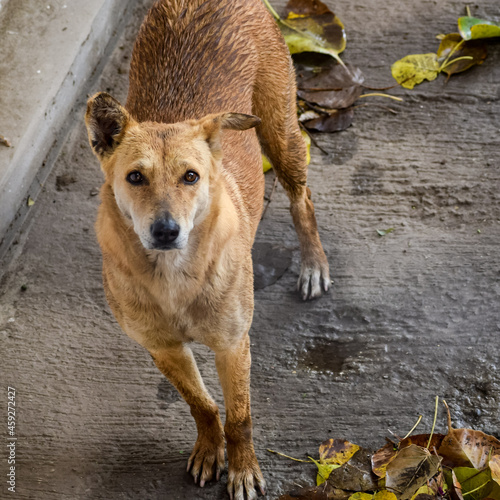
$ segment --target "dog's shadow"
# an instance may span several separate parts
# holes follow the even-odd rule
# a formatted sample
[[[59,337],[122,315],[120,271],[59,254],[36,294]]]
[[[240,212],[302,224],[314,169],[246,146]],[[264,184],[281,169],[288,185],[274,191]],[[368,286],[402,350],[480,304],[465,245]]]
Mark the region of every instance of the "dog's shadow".
[[[284,246],[265,242],[255,242],[252,251],[252,255],[254,274],[254,290],[260,290],[276,283],[285,273],[292,263],[292,251]]]

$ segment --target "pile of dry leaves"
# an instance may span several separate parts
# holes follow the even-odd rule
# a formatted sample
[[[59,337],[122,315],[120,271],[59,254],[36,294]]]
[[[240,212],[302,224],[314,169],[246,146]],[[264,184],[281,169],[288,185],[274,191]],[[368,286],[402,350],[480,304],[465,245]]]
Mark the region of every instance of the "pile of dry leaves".
[[[281,496],[279,500],[424,500],[439,499],[462,500],[500,500],[500,441],[493,436],[471,429],[452,429],[450,413],[448,409],[448,435],[433,433],[407,436],[396,442],[390,441],[373,454],[350,442],[339,439],[329,439],[319,446],[319,459],[301,460],[297,461],[315,463],[318,469],[316,486],[303,488]]]

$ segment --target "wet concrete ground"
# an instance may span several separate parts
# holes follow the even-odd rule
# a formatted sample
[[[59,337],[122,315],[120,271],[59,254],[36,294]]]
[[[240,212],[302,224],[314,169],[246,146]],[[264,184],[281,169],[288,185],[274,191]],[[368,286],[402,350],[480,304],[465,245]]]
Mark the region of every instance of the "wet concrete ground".
[[[397,116],[378,108],[358,108],[353,126],[343,133],[316,136],[329,156],[314,149],[309,178],[323,242],[336,284],[330,294],[314,302],[302,303],[294,290],[299,268],[298,244],[283,190],[278,189],[257,234],[259,270],[273,264],[265,250],[276,245],[291,264],[276,283],[256,291],[252,341],[252,408],[257,455],[269,485],[269,499],[297,485],[313,484],[315,469],[268,453],[267,447],[298,457],[316,454],[319,443],[329,437],[344,437],[371,449],[382,445],[389,429],[401,436],[424,414],[421,431],[430,430],[435,394],[448,400],[456,426],[469,426],[500,436],[499,311],[500,287],[500,45],[491,43],[485,63],[443,85],[443,79],[417,87],[413,91],[393,90],[406,101],[395,106]],[[13,256],[0,284],[1,381],[16,388],[17,428],[17,499],[225,499],[225,481],[198,489],[184,470],[195,438],[195,426],[187,406],[155,367],[147,353],[122,333],[108,309],[101,286],[99,251],[93,231],[101,173],[87,143],[82,117],[83,99],[71,129],[30,223],[13,248]],[[405,6],[393,0],[384,3],[337,1],[332,7],[346,25],[348,44],[343,59],[363,68],[367,83],[376,87],[391,84],[390,64],[406,54],[436,51],[435,34],[454,31],[456,18],[464,12],[462,2],[419,0]],[[124,102],[131,46],[147,2],[143,2],[92,91],[107,90]],[[207,386],[221,405],[223,401],[210,351],[197,346],[197,358]],[[486,0],[471,8],[475,16],[499,17],[498,3]],[[378,237],[376,229],[395,228],[388,236]],[[7,472],[6,454],[0,465],[2,478]],[[444,416],[441,412],[437,430],[444,430]],[[8,494],[3,479],[0,497]],[[272,174],[267,175],[267,187],[271,190]]]

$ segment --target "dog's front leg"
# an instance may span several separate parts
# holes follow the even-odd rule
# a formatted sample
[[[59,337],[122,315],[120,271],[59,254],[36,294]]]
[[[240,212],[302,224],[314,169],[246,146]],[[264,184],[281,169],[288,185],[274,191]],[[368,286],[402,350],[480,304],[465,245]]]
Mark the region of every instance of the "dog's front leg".
[[[198,438],[188,462],[187,470],[191,470],[196,484],[199,478],[202,488],[213,476],[214,464],[216,471],[216,479],[218,480],[224,468],[224,441],[223,430],[218,407],[208,393],[200,374],[190,348],[180,343],[172,348],[150,351],[156,365],[160,370],[171,382],[189,405],[197,426]]]
[[[252,437],[252,424],[250,412],[250,366],[251,362],[249,336],[247,334],[230,348],[220,351],[216,351],[216,364],[224,394],[226,410],[226,417],[225,432],[229,465],[228,470],[228,490],[230,499],[243,500],[245,489],[248,500],[255,499],[257,495],[255,488],[259,488],[263,495],[265,494],[265,482],[256,458]]]

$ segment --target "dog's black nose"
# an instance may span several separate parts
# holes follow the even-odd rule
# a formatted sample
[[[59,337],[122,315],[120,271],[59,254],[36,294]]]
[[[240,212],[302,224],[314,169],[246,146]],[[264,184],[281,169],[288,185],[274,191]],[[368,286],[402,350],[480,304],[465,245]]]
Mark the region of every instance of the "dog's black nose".
[[[179,235],[180,229],[179,225],[171,218],[169,217],[167,218],[161,218],[156,220],[151,226],[150,230],[156,246],[162,247],[166,247],[173,243]]]

